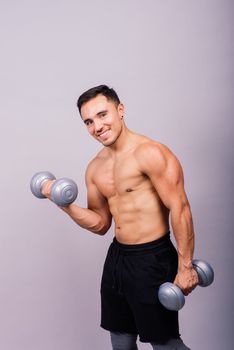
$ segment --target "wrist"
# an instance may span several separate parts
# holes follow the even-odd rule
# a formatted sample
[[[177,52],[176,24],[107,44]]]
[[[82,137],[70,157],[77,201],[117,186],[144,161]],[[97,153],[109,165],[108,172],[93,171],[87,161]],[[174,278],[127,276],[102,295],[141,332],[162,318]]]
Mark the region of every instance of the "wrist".
[[[192,260],[191,259],[187,260],[179,261],[178,266],[178,271],[190,270],[194,268],[193,267]]]
[[[75,205],[72,203],[67,206],[59,206],[60,210],[61,209],[68,214],[71,215],[72,211],[73,208],[71,208]]]

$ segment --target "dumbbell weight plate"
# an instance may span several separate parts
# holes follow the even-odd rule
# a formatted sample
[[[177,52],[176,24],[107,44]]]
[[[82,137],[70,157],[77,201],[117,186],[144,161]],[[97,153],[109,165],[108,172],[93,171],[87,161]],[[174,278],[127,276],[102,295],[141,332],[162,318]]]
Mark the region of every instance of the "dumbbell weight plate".
[[[47,171],[40,171],[42,172],[37,172],[32,178],[30,183],[30,187],[32,194],[38,198],[46,198],[41,192],[42,187],[43,183],[49,180],[54,180],[56,179],[54,175],[51,173]]]
[[[198,274],[199,282],[199,286],[204,287],[208,286],[213,283],[214,277],[214,272],[210,264],[203,260],[195,259],[192,262],[193,265]]]
[[[74,202],[77,197],[78,193],[78,189],[76,184],[73,180],[66,178],[62,178],[54,182],[51,189],[51,198],[57,205],[62,206],[67,206],[73,202]]]
[[[159,287],[158,296],[160,302],[166,309],[174,311],[178,311],[179,310],[184,306],[185,302],[185,298],[180,288],[173,284],[169,282],[166,282]]]

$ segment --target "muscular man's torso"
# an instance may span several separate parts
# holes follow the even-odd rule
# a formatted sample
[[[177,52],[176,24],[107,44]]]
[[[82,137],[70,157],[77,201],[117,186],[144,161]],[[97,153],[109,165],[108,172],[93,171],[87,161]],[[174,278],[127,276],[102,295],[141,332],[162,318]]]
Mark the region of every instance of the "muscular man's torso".
[[[135,140],[135,144],[130,146],[128,150],[118,155],[110,153],[108,149],[102,149],[94,160],[94,165],[93,180],[99,191],[107,200],[109,205],[109,209],[113,217],[115,224],[115,234],[118,241],[127,244],[142,243],[151,241],[159,238],[165,234],[169,228],[169,210],[164,206],[157,193],[148,176],[143,173],[137,156],[138,149],[143,143],[152,141],[143,136],[137,135]]]

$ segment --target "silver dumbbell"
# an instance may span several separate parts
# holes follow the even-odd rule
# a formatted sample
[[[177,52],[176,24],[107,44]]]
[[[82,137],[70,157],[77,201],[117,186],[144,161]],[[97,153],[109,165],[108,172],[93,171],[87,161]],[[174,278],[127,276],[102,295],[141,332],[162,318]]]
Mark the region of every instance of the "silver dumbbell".
[[[184,295],[179,287],[172,283],[166,282],[161,285],[158,292],[158,297],[160,302],[166,309],[176,311],[180,310],[185,304],[185,299]],[[213,283],[214,277],[214,272],[210,264],[203,260],[198,260],[196,259],[192,261],[193,266],[197,273],[199,281],[198,285],[202,287],[208,286]]]
[[[51,198],[53,202],[60,206],[64,206],[65,207],[69,205],[74,202],[77,197],[78,193],[78,189],[76,184],[73,180],[66,178],[57,179],[53,184],[51,188]],[[45,182],[49,180],[56,180],[55,176],[49,172],[45,171],[43,172],[39,172],[34,175],[31,180],[30,184],[31,192],[38,198],[46,198],[42,193],[42,187]]]

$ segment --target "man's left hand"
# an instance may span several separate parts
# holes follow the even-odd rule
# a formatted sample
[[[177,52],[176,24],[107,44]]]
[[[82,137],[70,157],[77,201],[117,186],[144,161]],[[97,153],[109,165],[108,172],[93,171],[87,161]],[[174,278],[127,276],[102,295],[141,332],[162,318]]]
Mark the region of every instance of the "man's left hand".
[[[177,285],[181,290],[185,296],[186,296],[193,291],[193,290],[198,284],[198,277],[197,273],[193,267],[189,268],[182,269],[184,270],[182,271],[178,271],[178,272],[173,283]]]

